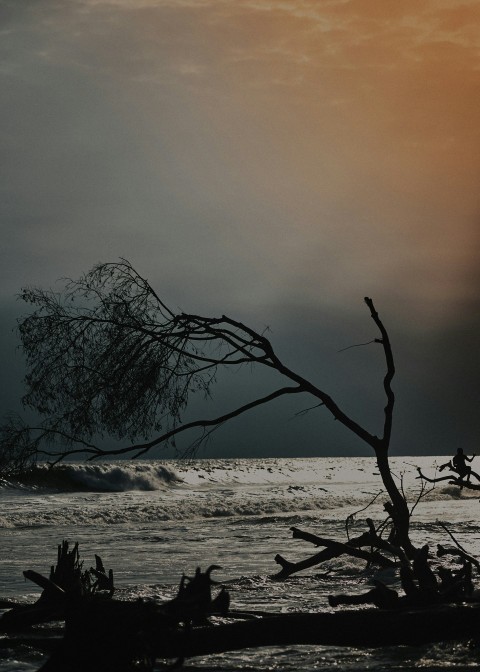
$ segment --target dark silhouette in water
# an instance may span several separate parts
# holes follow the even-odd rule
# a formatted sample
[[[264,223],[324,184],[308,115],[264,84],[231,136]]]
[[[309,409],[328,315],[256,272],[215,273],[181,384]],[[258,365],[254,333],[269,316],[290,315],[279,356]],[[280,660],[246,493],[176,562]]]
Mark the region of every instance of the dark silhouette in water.
[[[472,462],[475,454],[470,457],[464,454],[463,448],[458,448],[456,454],[451,461],[440,466],[439,470],[443,472],[443,469],[448,468],[455,472],[459,475],[460,479],[464,479],[466,476],[466,481],[469,482],[472,475],[476,477],[476,479],[480,481],[480,476],[475,472],[474,472],[470,466],[465,463]]]

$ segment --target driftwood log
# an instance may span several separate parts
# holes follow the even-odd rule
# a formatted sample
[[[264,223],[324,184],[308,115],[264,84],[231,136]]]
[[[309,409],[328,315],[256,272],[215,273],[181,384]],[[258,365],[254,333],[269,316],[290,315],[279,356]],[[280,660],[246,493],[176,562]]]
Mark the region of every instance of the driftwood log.
[[[85,627],[76,629],[63,639],[52,642],[54,653],[42,668],[42,672],[84,672],[86,668],[92,672],[103,672],[132,670],[131,664],[126,666],[127,658],[136,657],[144,661],[145,667],[155,658],[174,659],[213,654],[253,647],[296,645],[312,645],[358,647],[370,648],[401,645],[417,645],[455,640],[462,641],[477,638],[480,630],[480,604],[465,604],[399,612],[376,609],[330,612],[286,614],[226,624],[180,629],[165,632],[151,605],[143,603],[136,604],[113,601],[108,604],[107,613],[95,606],[95,614],[90,614],[87,606],[80,614]],[[31,645],[35,640],[23,640]],[[13,643],[7,640],[2,645]]]
[[[480,621],[480,605],[457,605],[449,607],[443,606],[432,609],[400,612],[381,610],[363,610],[281,615],[263,619],[194,630],[190,633],[179,633],[162,647],[165,657],[174,657],[180,650],[184,656],[205,655],[209,653],[219,653],[240,648],[297,644],[310,644],[344,646],[377,647],[406,644],[415,645],[432,642],[469,639],[478,636]]]
[[[27,570],[23,572],[25,578],[33,582],[43,589],[39,598],[35,603],[25,605],[15,604],[7,605],[2,608],[12,607],[0,619],[0,631],[9,632],[24,629],[37,624],[58,620],[64,620],[67,604],[74,597],[84,597],[91,596],[97,593],[103,597],[110,597],[114,594],[113,574],[112,570],[106,573],[101,558],[95,554],[96,567],[89,570],[83,571],[83,563],[79,558],[78,542],[70,550],[68,541],[64,541],[58,546],[57,555],[57,565],[52,565],[49,578],[33,570]]]
[[[473,483],[461,477],[452,469],[457,474],[456,476],[451,474],[444,476],[432,478],[428,477],[417,467],[418,474],[417,478],[429,483],[438,483],[443,481],[447,481],[449,485],[454,485],[459,487],[477,491],[480,491],[480,483]]]
[[[443,641],[476,639],[480,630],[480,602],[473,598],[472,568],[479,569],[479,563],[461,548],[438,547],[437,556],[451,556],[457,560],[457,567],[440,567],[436,575],[430,567],[428,545],[418,549],[411,564],[390,541],[381,539],[369,519],[369,532],[342,544],[293,528],[294,536],[325,547],[323,552],[333,557],[346,553],[371,561],[376,546],[397,556],[404,596],[376,581],[374,588],[362,595],[338,595],[329,597],[330,606],[374,604],[377,608],[274,615],[263,612],[232,612],[229,608],[230,597],[223,587],[213,596],[211,573],[219,567],[212,565],[204,573],[198,567],[193,577],[182,576],[176,597],[160,605],[152,600],[123,601],[113,600],[113,574],[105,572],[101,559],[96,555],[96,568],[83,573],[76,545],[71,552],[65,542],[59,548],[57,567],[52,567],[50,579],[30,570],[24,574],[43,588],[42,596],[35,604],[25,607],[14,607],[0,618],[0,630],[7,635],[0,639],[0,648],[33,647],[50,655],[39,672],[132,672],[136,670],[153,671],[156,659],[176,660],[178,666],[185,658],[253,647],[296,645],[375,647],[399,645],[415,645]],[[30,625],[55,620],[65,620],[64,637],[58,637],[59,629],[35,632]],[[368,539],[372,548],[367,557],[358,553]],[[382,566],[390,566],[394,562],[378,553]],[[64,584],[64,588],[56,584],[53,578]]]
[[[271,577],[276,580],[284,580],[295,573],[312,567],[343,555],[347,555],[365,560],[369,564],[376,565],[383,568],[395,566],[395,561],[379,552],[379,548],[395,555],[402,554],[401,550],[394,547],[377,535],[371,519],[367,520],[369,531],[344,543],[324,538],[308,532],[303,531],[295,527],[291,528],[293,538],[304,540],[318,546],[324,546],[323,550],[310,557],[295,563],[288,561],[279,554],[275,555],[275,562],[281,566],[281,571]]]

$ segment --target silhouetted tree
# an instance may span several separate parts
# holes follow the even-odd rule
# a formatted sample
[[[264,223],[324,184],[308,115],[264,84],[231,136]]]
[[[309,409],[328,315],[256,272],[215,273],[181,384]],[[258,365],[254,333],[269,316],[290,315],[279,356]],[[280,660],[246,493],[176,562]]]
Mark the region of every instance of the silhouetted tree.
[[[387,366],[383,383],[386,399],[383,430],[380,437],[371,433],[341,409],[328,393],[289,368],[277,355],[269,339],[246,325],[227,316],[209,317],[172,311],[126,259],[117,262],[99,264],[78,280],[67,280],[64,293],[35,288],[23,289],[20,297],[34,310],[19,321],[19,331],[28,366],[24,404],[38,412],[44,419],[37,428],[26,427],[11,421],[6,435],[32,448],[31,455],[45,454],[58,461],[68,455],[83,453],[91,459],[116,455],[138,456],[188,430],[201,430],[192,450],[216,427],[230,419],[282,396],[304,393],[312,396],[337,420],[373,449],[381,476],[390,500],[385,506],[393,522],[396,544],[411,558],[415,552],[409,538],[409,508],[390,471],[388,455],[395,398],[391,386],[395,370],[389,337],[371,299],[364,299],[380,335],[373,341],[382,347]],[[279,372],[287,384],[217,417],[181,423],[181,415],[192,392],[199,391],[208,396],[219,368],[238,367],[245,364],[261,366]],[[132,442],[125,447],[105,449],[94,444],[95,438],[103,434]],[[42,442],[60,439],[60,448],[44,446]]]
[[[42,439],[40,433],[33,436],[29,427],[17,415],[11,414],[6,418],[5,424],[0,427],[0,476],[9,476],[25,472],[27,469],[34,465],[41,450]]]
[[[329,643],[370,646],[428,641],[460,636],[477,629],[478,608],[441,611],[435,605],[474,600],[473,568],[478,571],[480,563],[462,548],[448,530],[456,548],[438,547],[437,557],[450,556],[463,562],[462,568],[431,567],[428,545],[416,548],[409,539],[410,510],[403,491],[391,474],[388,456],[395,399],[391,384],[396,370],[389,337],[370,297],[364,300],[379,334],[372,342],[381,346],[385,359],[384,391],[386,397],[382,434],[377,437],[344,412],[328,393],[289,368],[277,355],[268,337],[225,315],[216,318],[171,311],[126,259],[114,263],[99,264],[77,281],[68,280],[63,294],[34,288],[23,290],[21,297],[34,310],[19,321],[19,331],[28,364],[26,403],[44,418],[37,427],[30,427],[12,417],[0,431],[0,466],[12,458],[19,469],[43,456],[49,456],[52,465],[70,455],[83,454],[89,459],[118,455],[139,456],[189,430],[200,429],[192,451],[221,423],[280,397],[302,393],[310,395],[337,420],[372,448],[388,498],[384,505],[388,519],[377,526],[368,518],[366,532],[343,543],[292,528],[293,536],[324,548],[314,556],[293,564],[280,556],[274,558],[282,568],[275,578],[283,579],[295,572],[345,554],[385,567],[399,565],[403,596],[378,581],[363,595],[332,595],[329,604],[374,604],[386,611],[357,614],[309,614],[292,620],[264,619],[260,623],[227,625],[217,629],[188,629],[164,638],[161,652],[151,647],[151,655],[182,656],[253,646],[292,643]],[[208,397],[219,368],[238,367],[245,364],[262,366],[278,372],[286,383],[266,394],[217,417],[182,422],[181,413],[188,405],[190,393],[199,391]],[[115,603],[108,619],[95,603],[91,615],[77,611],[76,627],[66,627],[73,637],[63,651],[68,655],[86,640],[81,626],[76,640],[75,628],[86,621],[97,631],[99,623],[107,623],[108,635],[116,645],[123,614]],[[104,434],[129,442],[128,446],[106,449],[96,444],[96,438]],[[113,580],[107,579],[101,560],[92,571],[106,589],[113,590]],[[25,576],[44,584],[45,578],[29,571]],[[134,627],[138,615],[143,625],[144,612],[133,607]],[[427,613],[407,611],[428,605],[435,607]],[[462,624],[452,631],[452,616]],[[179,596],[187,597],[183,580]]]

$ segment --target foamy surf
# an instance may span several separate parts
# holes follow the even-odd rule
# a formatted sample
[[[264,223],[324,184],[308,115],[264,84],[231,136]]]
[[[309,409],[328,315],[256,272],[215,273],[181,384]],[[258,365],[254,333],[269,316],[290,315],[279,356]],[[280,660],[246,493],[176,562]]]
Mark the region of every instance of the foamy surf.
[[[10,487],[14,487],[55,490],[61,492],[122,492],[139,490],[144,491],[153,491],[181,483],[181,479],[173,469],[161,464],[148,462],[119,462],[106,464],[84,464],[59,464],[52,468],[46,465],[37,465],[16,481],[10,481]]]
[[[59,465],[54,469],[43,466],[37,467],[23,480],[20,488],[4,488],[3,505],[0,514],[0,528],[39,527],[69,525],[98,526],[130,524],[145,525],[158,522],[183,522],[201,519],[224,519],[247,518],[253,522],[268,517],[286,517],[301,513],[322,519],[341,520],[368,507],[369,514],[360,514],[384,516],[382,486],[373,458],[318,458],[310,459],[158,461],[120,461],[108,464],[74,463]],[[434,488],[422,501],[423,511],[436,502],[443,504],[437,511],[442,512],[457,501],[461,502],[470,497],[449,486]],[[420,487],[415,467],[398,458],[394,463],[410,501],[414,502]],[[34,503],[26,516],[24,506],[29,492]],[[469,498],[477,502],[475,494]]]

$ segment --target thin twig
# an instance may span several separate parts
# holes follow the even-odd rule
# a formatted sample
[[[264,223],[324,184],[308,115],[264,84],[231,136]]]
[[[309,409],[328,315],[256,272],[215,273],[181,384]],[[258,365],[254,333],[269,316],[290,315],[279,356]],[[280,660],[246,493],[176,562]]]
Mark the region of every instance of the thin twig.
[[[368,509],[376,500],[383,492],[383,490],[379,491],[367,505],[361,509],[351,514],[346,518],[345,525],[346,529],[347,539],[350,540],[349,533],[349,523],[353,521],[357,515]]]
[[[446,526],[444,523],[439,522],[438,524],[444,529],[458,548],[464,553],[468,555],[469,555],[465,548],[462,547],[460,543],[456,540],[454,536]]]
[[[322,406],[324,406],[324,403],[322,402],[313,406],[302,410],[295,413],[293,417],[297,417],[305,415],[310,411]]]
[[[376,339],[371,340],[371,341],[363,343],[355,344],[348,346],[337,351],[338,353],[343,352],[350,349],[358,347],[362,347],[376,342]]]

